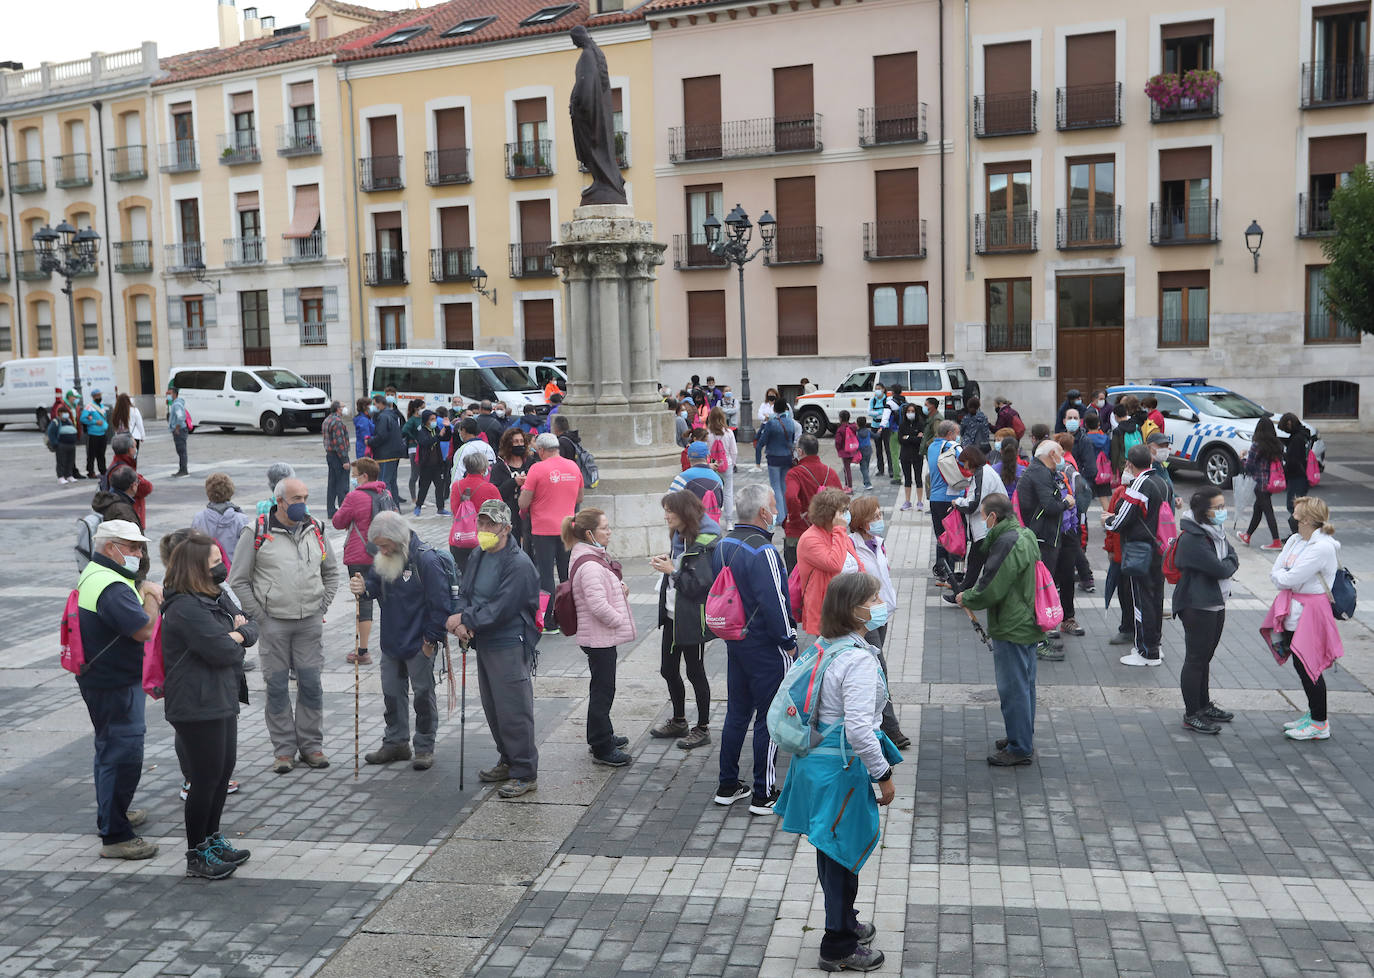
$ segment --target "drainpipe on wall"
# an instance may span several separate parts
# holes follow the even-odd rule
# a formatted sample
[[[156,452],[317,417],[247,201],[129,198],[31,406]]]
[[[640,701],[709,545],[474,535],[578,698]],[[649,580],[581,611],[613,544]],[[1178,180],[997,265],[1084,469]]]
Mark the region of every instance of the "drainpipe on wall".
[[[15,306],[14,310],[17,345],[16,349],[19,357],[24,358],[24,345],[25,335],[22,310],[22,286],[18,271],[18,241],[15,214],[14,193],[8,194],[12,247],[12,255],[14,259],[13,280],[15,284]],[[3,131],[3,141],[5,173],[8,173],[8,166],[11,161],[9,142],[9,127],[7,118],[0,118],[0,131]]]
[[[971,43],[969,17],[969,0],[964,0],[964,90],[965,140],[966,153],[965,166],[965,203],[966,245],[965,266],[966,280],[972,279],[972,230],[970,226],[972,219],[971,175],[972,145],[972,133],[969,109],[971,97],[970,77],[971,67]]]
[[[344,83],[348,90],[350,149],[349,160],[344,163],[345,178],[351,182],[354,208],[353,218],[354,257],[359,261],[361,257],[360,221],[358,181],[350,171],[349,161],[357,158],[356,119],[351,81],[348,76],[348,69],[346,64],[343,68]],[[370,395],[370,381],[368,371],[368,354],[367,349],[368,319],[363,303],[363,282],[362,269],[360,264],[357,270],[357,303],[360,344],[360,356],[362,383]],[[342,115],[342,104],[339,111]]]
[[[940,143],[939,166],[940,194],[940,283],[941,293],[940,314],[941,354],[947,353],[947,290],[946,209],[945,112],[944,7],[943,0],[939,0],[938,11],[939,55],[939,139]]]
[[[110,355],[113,359],[117,354],[117,339],[115,297],[113,277],[112,248],[107,174],[105,164],[105,150],[103,132],[103,103],[98,100],[93,103],[97,120],[99,152],[97,158],[99,162],[101,175],[104,224],[105,233],[104,237],[107,286],[107,296],[110,313]],[[136,365],[131,352],[129,382],[130,389],[135,386],[135,373]]]

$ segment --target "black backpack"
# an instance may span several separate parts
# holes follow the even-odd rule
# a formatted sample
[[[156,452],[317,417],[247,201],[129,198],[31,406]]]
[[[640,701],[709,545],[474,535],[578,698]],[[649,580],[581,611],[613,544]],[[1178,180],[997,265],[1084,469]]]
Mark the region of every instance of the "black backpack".
[[[378,491],[363,489],[370,497],[371,503],[369,526],[379,513],[386,511],[399,512],[399,508],[388,489],[384,488]],[[351,533],[358,533],[369,554],[375,555],[373,545],[369,544],[355,524],[349,528]]]

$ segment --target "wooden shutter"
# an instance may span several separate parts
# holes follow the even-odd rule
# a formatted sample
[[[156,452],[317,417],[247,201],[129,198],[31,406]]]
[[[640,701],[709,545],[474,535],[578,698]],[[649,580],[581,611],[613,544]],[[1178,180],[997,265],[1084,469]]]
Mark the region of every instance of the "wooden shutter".
[[[1161,290],[1184,288],[1207,288],[1209,284],[1209,273],[1206,269],[1196,271],[1183,271],[1163,272],[1159,273],[1159,283]]]
[[[536,124],[547,121],[546,99],[542,98],[519,100],[515,101],[516,120],[517,126],[529,124]]]
[[[814,110],[813,65],[808,64],[773,69],[774,104],[774,115],[776,119],[797,119],[812,116]]]
[[[239,213],[257,211],[260,209],[259,200],[259,193],[256,191],[240,192],[235,195],[236,209]]]
[[[1356,167],[1366,162],[1366,138],[1364,133],[1349,135],[1315,138],[1309,140],[1309,174],[1335,174],[1352,172]]]
[[[370,149],[372,157],[393,157],[398,155],[397,120],[395,116],[380,116],[369,119]]]
[[[389,212],[378,212],[373,214],[374,230],[379,231],[399,231],[402,227],[402,218],[400,210]]]
[[[1075,35],[1066,37],[1066,87],[1073,88],[1085,86],[1112,84],[1115,80],[1115,31]]]
[[[1204,146],[1172,150],[1160,150],[1160,182],[1169,182],[1181,180],[1210,178],[1211,164],[1211,147]]]
[[[875,197],[876,213],[879,221],[916,221],[919,216],[918,191],[918,168],[894,170],[875,171]]]
[[[436,137],[436,148],[441,151],[446,150],[457,150],[465,148],[465,109],[459,108],[442,109],[435,112]]]
[[[623,112],[623,92],[620,87],[612,88],[612,109],[614,113],[619,113]]]
[[[818,351],[817,326],[817,291],[815,286],[777,288],[777,323],[778,355],[816,355]]]
[[[684,123],[687,127],[719,126],[721,122],[720,75],[714,75],[683,79]]]
[[[289,324],[297,323],[300,319],[300,303],[302,290],[294,288],[285,288],[283,292],[283,322]]]
[[[520,225],[521,243],[546,242],[551,241],[551,227],[550,202],[547,198],[518,202]]]
[[[253,96],[251,92],[236,93],[231,95],[231,113],[236,114],[245,113],[253,111]]]
[[[524,359],[535,360],[555,354],[554,327],[554,299],[542,299],[540,300],[526,300],[522,303],[524,331]]]
[[[726,322],[726,299],[724,290],[692,291],[687,292],[688,308],[688,357],[724,357],[727,353]]]
[[[898,53],[873,57],[875,106],[882,107],[912,104],[918,102],[917,67],[917,52]]]
[[[986,95],[1022,94],[1032,90],[1031,65],[1031,42],[1027,40],[1002,44],[986,45],[984,49],[984,62],[985,70],[984,87]]]
[[[777,209],[776,217],[780,227],[789,227],[814,226],[816,222],[815,203],[815,178],[811,176],[775,180],[775,205]]]
[[[439,209],[441,247],[446,250],[451,249],[460,249],[469,247],[469,233],[468,210],[464,205],[459,207],[445,207]]]
[[[1166,41],[1177,39],[1212,35],[1214,30],[1212,19],[1165,24],[1161,26],[1161,39]]]
[[[289,90],[289,101],[292,108],[311,106],[315,104],[314,87],[313,81],[291,83]]]
[[[467,302],[461,303],[448,303],[442,306],[443,312],[445,339],[445,347],[449,349],[474,349],[472,304]]]

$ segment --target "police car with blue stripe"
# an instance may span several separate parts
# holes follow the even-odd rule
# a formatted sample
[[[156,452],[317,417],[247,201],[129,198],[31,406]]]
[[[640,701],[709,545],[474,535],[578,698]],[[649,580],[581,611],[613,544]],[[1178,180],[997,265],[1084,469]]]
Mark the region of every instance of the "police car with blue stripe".
[[[1198,469],[1210,483],[1219,487],[1227,487],[1249,451],[1255,426],[1259,418],[1269,416],[1276,424],[1283,415],[1272,412],[1234,391],[1208,383],[1205,378],[1160,378],[1145,384],[1128,384],[1108,388],[1108,400],[1114,404],[1123,396],[1130,394],[1142,399],[1150,395],[1158,399],[1158,408],[1165,420],[1164,431],[1171,448],[1170,467]],[[1314,427],[1304,423],[1319,463],[1324,467],[1325,447]],[[1280,438],[1287,437],[1279,430]]]

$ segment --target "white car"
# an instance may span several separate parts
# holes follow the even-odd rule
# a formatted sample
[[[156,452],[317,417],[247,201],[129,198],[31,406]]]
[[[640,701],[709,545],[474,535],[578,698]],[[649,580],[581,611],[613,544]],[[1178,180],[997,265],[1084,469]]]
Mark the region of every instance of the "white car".
[[[565,359],[552,361],[517,361],[518,365],[524,369],[534,378],[537,389],[542,390],[546,388],[549,381],[554,380],[565,393],[568,389],[568,382]]]
[[[1268,415],[1276,424],[1283,415],[1274,413],[1236,392],[1207,382],[1205,378],[1164,378],[1145,383],[1108,387],[1108,399],[1114,404],[1122,395],[1133,394],[1139,398],[1153,395],[1158,401],[1158,408],[1165,419],[1164,432],[1171,446],[1170,466],[1200,470],[1213,486],[1227,487],[1248,454],[1257,420]],[[1315,427],[1304,423],[1319,463],[1324,467],[1325,447]],[[1280,439],[1287,436],[1279,430]]]
[[[963,366],[951,362],[928,361],[924,362],[892,363],[855,369],[835,390],[820,390],[798,396],[794,411],[804,431],[818,437],[836,428],[839,423],[838,415],[841,410],[849,410],[852,420],[868,412],[875,385],[881,383],[887,391],[900,391],[907,401],[922,401],[929,396],[939,398],[945,418],[957,419],[962,415],[965,398],[979,395],[979,384],[969,380]]]
[[[330,399],[324,391],[311,385],[290,369],[272,366],[211,365],[175,368],[169,378],[169,386],[176,387],[195,425],[216,425],[226,432],[241,428],[259,427],[264,434],[281,435],[289,427],[304,427],[313,432],[319,432],[329,412]]]

